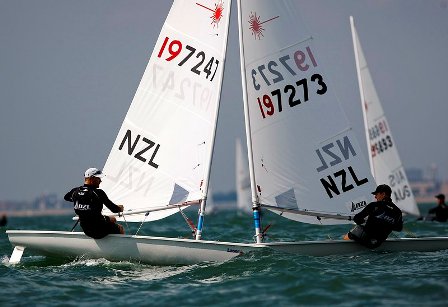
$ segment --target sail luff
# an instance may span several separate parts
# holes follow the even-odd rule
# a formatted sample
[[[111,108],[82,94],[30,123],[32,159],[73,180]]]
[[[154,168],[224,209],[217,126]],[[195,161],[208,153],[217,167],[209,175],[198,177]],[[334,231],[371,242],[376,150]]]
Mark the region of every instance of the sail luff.
[[[350,22],[351,26],[352,38],[354,49],[355,61],[356,65],[357,77],[359,87],[359,91],[361,100],[361,107],[363,116],[364,130],[366,137],[366,143],[369,163],[372,174],[375,179],[375,171],[372,158],[370,144],[369,139],[367,117],[366,110],[366,106],[364,94],[361,70],[359,59],[359,55],[356,29],[354,24],[354,20],[353,16],[350,16]]]
[[[253,157],[252,140],[250,122],[247,88],[245,63],[244,48],[243,34],[242,19],[241,0],[238,0],[238,14],[239,36],[240,55],[241,71],[242,82],[243,98],[244,114],[246,133],[246,138],[248,153],[248,157],[250,178],[251,188],[252,204],[254,223],[256,243],[261,243],[263,238],[262,239],[261,226],[260,209],[258,197],[256,190],[255,172],[254,170]]]
[[[248,101],[248,97],[246,85],[247,84],[246,79],[245,59],[244,54],[244,48],[242,22],[241,0],[238,0],[238,15],[239,35],[240,57],[241,71],[242,83],[243,99],[244,115],[245,125],[246,139],[248,154],[249,171],[250,177],[251,189],[252,201],[253,205],[258,204],[258,199],[256,191],[255,174],[254,169],[253,156],[252,143],[250,123],[249,110]]]
[[[196,233],[196,238],[197,240],[201,239],[202,232],[202,228],[204,224],[204,217],[205,213],[208,194],[208,190],[213,157],[217,126],[218,122],[220,105],[220,101],[222,89],[222,82],[224,75],[224,69],[222,69],[219,76],[218,82],[219,86],[218,91],[218,102],[215,114],[215,123],[213,127],[212,133],[211,144],[211,153],[207,162],[207,169],[206,174],[204,180],[203,195],[201,204],[200,209],[198,213],[198,225]],[[228,44],[229,21],[231,16],[231,0],[228,0],[228,12],[226,16],[227,23],[224,41],[225,41],[223,53],[222,62],[223,67],[225,67],[227,46]]]
[[[215,123],[213,127],[212,133],[211,144],[211,153],[207,162],[207,168],[206,175],[204,181],[204,195],[208,197],[208,189],[213,159],[216,134],[219,116],[219,112],[221,103],[220,102],[222,90],[222,81],[224,77],[224,69],[222,69],[219,76],[218,82],[219,86],[218,91],[218,96],[219,98],[215,114]],[[223,53],[223,59],[222,63],[223,67],[225,67],[227,47],[228,43],[229,22],[231,15],[231,0],[227,0],[228,2],[228,11],[226,19],[228,21],[225,33],[225,37],[224,39],[225,43]]]

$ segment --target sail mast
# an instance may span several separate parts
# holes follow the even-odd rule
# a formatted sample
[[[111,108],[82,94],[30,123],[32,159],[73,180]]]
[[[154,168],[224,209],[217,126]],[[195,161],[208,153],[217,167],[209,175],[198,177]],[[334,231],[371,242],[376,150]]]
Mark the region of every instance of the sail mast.
[[[201,205],[198,214],[198,221],[196,235],[196,241],[201,239],[203,225],[204,221],[204,217],[206,205],[206,200],[208,196],[208,189],[210,178],[211,168],[213,159],[214,149],[219,112],[220,104],[220,100],[222,89],[222,82],[224,75],[224,69],[222,69],[219,75],[218,84],[219,84],[218,97],[218,102],[215,114],[215,123],[213,127],[212,133],[211,144],[211,153],[207,162],[207,168],[206,175],[204,179],[204,187]],[[228,42],[229,23],[231,15],[231,0],[228,0],[228,12],[226,18],[227,21],[224,42],[225,41],[223,52],[222,67],[225,67],[226,55],[227,46]]]
[[[245,125],[248,156],[250,178],[252,198],[253,211],[256,241],[258,243],[262,242],[261,232],[260,211],[260,207],[256,190],[255,174],[254,169],[253,158],[252,143],[250,123],[248,100],[247,95],[245,65],[243,37],[241,0],[237,0],[238,8],[238,14],[239,36],[240,56],[243,98]]]
[[[353,16],[350,16],[350,20],[352,36],[353,41],[355,58],[357,75],[360,95],[362,107],[363,120],[365,129],[367,147],[367,151],[368,155],[370,168],[373,176],[375,179],[375,172],[373,164],[372,153],[371,155],[369,132],[367,120],[366,107],[366,103],[365,101],[363,85],[361,73],[361,69],[359,59],[359,53],[358,49],[356,29],[355,29]]]

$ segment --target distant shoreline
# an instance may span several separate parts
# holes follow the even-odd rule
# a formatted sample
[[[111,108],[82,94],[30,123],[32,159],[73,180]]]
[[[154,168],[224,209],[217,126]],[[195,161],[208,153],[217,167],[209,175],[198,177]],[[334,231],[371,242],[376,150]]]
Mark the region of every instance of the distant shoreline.
[[[51,210],[29,210],[7,211],[2,211],[1,210],[0,215],[5,215],[8,217],[26,217],[45,216],[56,216],[69,215],[73,215],[75,214],[73,210],[74,209],[53,209]]]
[[[71,216],[69,215],[75,216],[73,209],[50,209],[48,210],[28,210],[6,211],[0,211],[0,216],[5,215],[8,217],[25,217],[46,216],[65,216],[63,215]],[[418,202],[419,209],[426,209],[437,204],[434,202],[426,201],[428,202]],[[221,210],[226,208],[226,206],[216,205],[213,209],[217,210]],[[228,210],[233,210],[233,206],[232,208],[228,208]]]

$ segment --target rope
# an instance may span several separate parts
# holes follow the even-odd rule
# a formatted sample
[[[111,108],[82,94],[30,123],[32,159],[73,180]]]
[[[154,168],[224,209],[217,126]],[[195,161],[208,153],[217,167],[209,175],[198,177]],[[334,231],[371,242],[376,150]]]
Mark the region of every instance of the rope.
[[[264,229],[261,234],[263,238],[266,234],[266,233],[272,225],[273,224],[268,224]]]
[[[125,222],[127,230],[129,230],[129,227],[127,221],[126,221],[124,212],[120,212],[119,214],[119,218],[121,213],[121,215],[123,218],[123,219]],[[146,219],[146,214],[145,217]]]
[[[180,206],[179,209],[179,210],[184,219],[188,225],[192,232],[192,235],[195,236],[196,234],[197,229],[193,222],[187,217],[183,211],[183,210],[180,209]]]
[[[79,218],[74,225],[71,230],[72,233],[79,222]]]
[[[145,221],[147,216],[149,216],[149,213],[151,212],[146,212],[145,215],[145,217],[141,223],[135,234],[136,235],[137,235],[142,226]]]

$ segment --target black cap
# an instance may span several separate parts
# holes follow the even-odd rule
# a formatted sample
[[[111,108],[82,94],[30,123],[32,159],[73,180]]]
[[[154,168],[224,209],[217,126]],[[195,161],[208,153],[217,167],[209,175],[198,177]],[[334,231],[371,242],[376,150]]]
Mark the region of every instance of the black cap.
[[[388,195],[390,196],[392,194],[392,190],[391,189],[388,185],[384,184],[380,184],[382,185],[378,185],[376,189],[372,194],[375,195],[378,193],[384,192]]]
[[[445,195],[443,194],[439,194],[435,196],[435,198],[444,200],[445,199]]]

